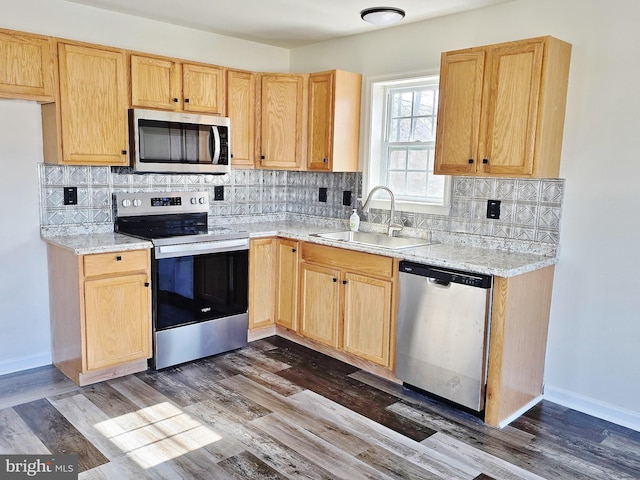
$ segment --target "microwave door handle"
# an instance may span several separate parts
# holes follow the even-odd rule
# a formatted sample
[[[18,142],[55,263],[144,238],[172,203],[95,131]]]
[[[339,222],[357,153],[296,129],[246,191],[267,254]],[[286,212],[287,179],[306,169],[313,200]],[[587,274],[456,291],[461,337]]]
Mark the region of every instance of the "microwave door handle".
[[[220,140],[218,128],[217,126],[211,126],[211,133],[209,139],[209,145],[211,161],[212,164],[218,164],[220,155]]]

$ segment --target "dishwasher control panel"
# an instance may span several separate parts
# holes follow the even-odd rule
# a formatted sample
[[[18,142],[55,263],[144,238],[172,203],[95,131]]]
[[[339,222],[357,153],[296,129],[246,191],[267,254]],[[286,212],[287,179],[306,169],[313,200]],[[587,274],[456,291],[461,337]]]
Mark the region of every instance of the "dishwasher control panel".
[[[450,282],[485,289],[491,288],[491,283],[492,277],[489,275],[480,274],[432,266],[405,261],[401,261],[399,269],[401,273],[405,273],[432,278],[445,282]]]

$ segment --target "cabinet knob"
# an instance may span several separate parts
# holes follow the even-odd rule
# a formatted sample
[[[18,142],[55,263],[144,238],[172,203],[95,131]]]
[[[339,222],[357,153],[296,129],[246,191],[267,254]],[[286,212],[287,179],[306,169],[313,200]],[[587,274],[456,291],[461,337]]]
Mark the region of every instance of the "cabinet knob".
[[[292,253],[295,253],[297,250],[294,248],[292,248]]]
[[[333,278],[333,282],[336,283],[338,281],[337,278]]]
[[[486,158],[485,157],[482,161],[483,164],[487,164],[489,163],[489,159]]]
[[[348,283],[347,280],[343,280],[342,283],[344,285],[346,285]]]
[[[230,154],[230,158],[233,158],[234,157],[233,154]]]
[[[127,150],[123,150],[121,151],[122,155],[126,155],[127,154]]]
[[[263,156],[262,154],[260,157],[261,160],[264,160],[265,158],[264,154]]]
[[[116,255],[116,261],[120,261],[122,260],[122,256],[118,255],[117,257]]]
[[[185,98],[184,102],[187,103],[189,103],[189,99],[187,98]]]
[[[178,103],[178,98],[173,98],[173,102],[176,103]]]
[[[145,282],[144,285],[144,286],[148,288],[150,285],[150,283],[149,282]]]
[[[474,162],[474,160],[473,159],[469,159],[468,162],[469,164],[473,164]]]
[[[327,163],[327,158],[323,158],[323,163]]]

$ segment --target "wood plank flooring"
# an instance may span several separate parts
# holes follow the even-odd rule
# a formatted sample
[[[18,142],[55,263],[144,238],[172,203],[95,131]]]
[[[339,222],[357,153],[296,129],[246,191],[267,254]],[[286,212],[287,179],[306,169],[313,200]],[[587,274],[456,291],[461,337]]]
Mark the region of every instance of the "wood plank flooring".
[[[0,377],[0,454],[25,453],[79,453],[80,479],[370,479],[505,480],[640,479],[640,433],[544,401],[500,431],[489,427],[469,414],[280,337],[272,337],[250,343],[247,348],[158,371],[149,371],[79,388],[51,366]]]

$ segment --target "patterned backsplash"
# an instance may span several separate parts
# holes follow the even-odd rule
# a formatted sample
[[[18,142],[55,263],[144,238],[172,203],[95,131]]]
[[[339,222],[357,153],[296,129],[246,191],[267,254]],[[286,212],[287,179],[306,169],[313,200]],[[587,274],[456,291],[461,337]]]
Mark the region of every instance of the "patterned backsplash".
[[[224,185],[224,200],[212,202],[209,216],[252,216],[268,214],[297,214],[332,218],[347,219],[353,207],[342,205],[344,191],[352,191],[352,206],[362,187],[362,175],[358,173],[330,173],[260,170],[235,170],[223,175],[136,174],[125,168],[66,166],[39,164],[40,188],[40,220],[42,226],[70,226],[108,229],[114,222],[112,194],[122,192],[154,191],[163,192],[186,190],[209,191],[212,199],[214,186]],[[399,211],[398,217],[406,227],[455,234],[469,234],[495,238],[519,240],[558,246],[560,235],[559,231],[564,189],[564,179],[504,179],[465,177],[453,177],[450,215],[434,215]],[[63,189],[66,185],[77,187],[79,204],[66,206],[63,203]],[[498,220],[485,218],[488,199],[501,200],[501,214]],[[374,223],[387,223],[389,210],[371,209],[367,221]],[[327,188],[327,202],[319,202],[319,187]]]

